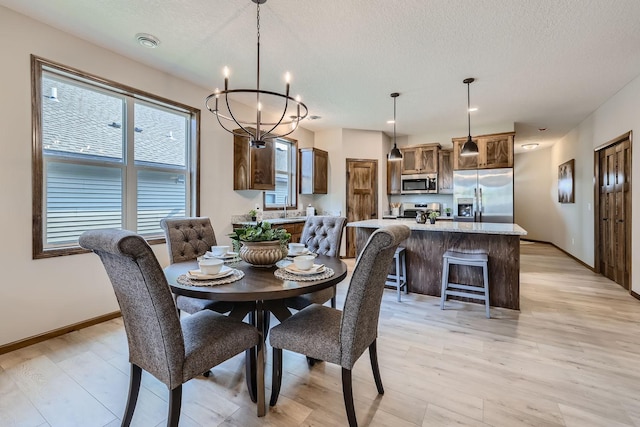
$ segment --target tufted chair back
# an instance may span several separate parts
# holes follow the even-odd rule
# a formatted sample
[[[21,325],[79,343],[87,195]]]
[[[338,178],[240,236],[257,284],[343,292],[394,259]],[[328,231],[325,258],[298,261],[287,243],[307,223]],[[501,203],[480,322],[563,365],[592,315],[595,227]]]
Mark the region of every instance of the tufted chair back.
[[[170,260],[172,264],[178,262],[193,260],[202,255],[213,246],[217,245],[215,234],[209,218],[207,217],[182,217],[178,218],[164,218],[159,222],[165,233]]]
[[[376,230],[370,237],[356,261],[345,301],[340,330],[340,339],[342,348],[341,361],[341,366],[350,369],[358,358],[377,337],[378,322],[381,301],[388,270],[398,245],[410,236],[410,229],[405,225],[393,225]]]
[[[81,247],[91,250],[100,257],[113,286],[121,311],[128,341],[130,362],[149,372],[172,389],[184,382],[182,368],[185,356],[184,338],[170,289],[162,269],[147,242],[141,237],[129,231],[110,229],[85,231],[78,240]]]
[[[338,257],[339,255],[343,231],[347,221],[347,217],[325,216],[312,216],[307,219],[303,229],[300,242],[306,244],[309,250],[318,254],[327,256]]]

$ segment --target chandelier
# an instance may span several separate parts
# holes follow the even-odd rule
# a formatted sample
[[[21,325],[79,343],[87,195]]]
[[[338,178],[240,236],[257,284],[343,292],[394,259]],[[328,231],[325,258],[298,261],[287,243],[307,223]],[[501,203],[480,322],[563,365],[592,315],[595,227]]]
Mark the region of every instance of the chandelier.
[[[468,138],[462,147],[460,154],[462,156],[474,156],[479,154],[478,145],[472,140],[470,128],[470,114],[471,110],[470,105],[470,84],[476,80],[473,78],[467,78],[463,80],[463,83],[467,85],[468,99],[468,106],[467,110],[468,116]]]
[[[205,103],[207,109],[215,115],[219,123],[224,130],[238,136],[249,137],[251,146],[255,148],[265,148],[267,140],[283,137],[290,134],[297,128],[300,121],[307,117],[308,110],[305,104],[301,102],[300,97],[293,98],[289,95],[290,89],[290,73],[285,73],[285,94],[260,89],[260,5],[266,3],[267,0],[250,0],[257,4],[257,81],[255,89],[229,89],[229,69],[224,67],[224,90],[216,89],[214,93],[207,97]],[[255,121],[238,119],[233,112],[229,103],[229,94],[254,94],[256,98],[256,104]],[[262,99],[284,100],[284,107],[280,116],[279,120],[271,122],[262,121]],[[233,122],[239,129],[233,130],[225,126],[225,122]],[[219,103],[225,103],[224,113],[219,110]],[[277,128],[281,126],[283,132],[278,134]]]

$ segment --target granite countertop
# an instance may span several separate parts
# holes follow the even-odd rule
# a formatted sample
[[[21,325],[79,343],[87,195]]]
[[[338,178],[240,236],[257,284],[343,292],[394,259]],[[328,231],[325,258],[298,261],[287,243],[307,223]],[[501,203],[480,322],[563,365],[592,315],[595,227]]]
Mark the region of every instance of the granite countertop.
[[[439,231],[484,234],[492,234],[515,235],[524,236],[528,232],[518,225],[511,223],[480,223],[468,222],[446,221],[438,221],[434,224],[427,223],[423,224],[419,224],[413,219],[373,219],[363,221],[351,222],[347,224],[347,227],[378,228],[396,224],[403,224],[409,227],[413,231]]]
[[[262,222],[268,222],[273,225],[277,225],[294,223],[305,222],[308,217],[291,217],[289,218],[264,218]],[[255,225],[258,221],[236,221],[232,224],[239,225]]]

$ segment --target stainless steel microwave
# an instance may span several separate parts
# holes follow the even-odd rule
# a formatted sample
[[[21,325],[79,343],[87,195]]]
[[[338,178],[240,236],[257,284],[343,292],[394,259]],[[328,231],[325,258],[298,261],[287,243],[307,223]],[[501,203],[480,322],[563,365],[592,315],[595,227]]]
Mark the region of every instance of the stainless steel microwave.
[[[437,174],[423,174],[401,175],[401,194],[420,194],[437,193]]]

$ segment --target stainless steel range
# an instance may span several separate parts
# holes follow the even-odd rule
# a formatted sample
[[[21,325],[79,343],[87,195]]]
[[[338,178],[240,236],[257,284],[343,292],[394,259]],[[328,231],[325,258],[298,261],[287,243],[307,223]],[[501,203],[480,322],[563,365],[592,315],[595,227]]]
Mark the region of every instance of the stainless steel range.
[[[401,217],[406,218],[410,218],[415,219],[419,211],[428,214],[434,211],[441,213],[441,204],[435,202],[433,203],[402,203],[402,212]]]

